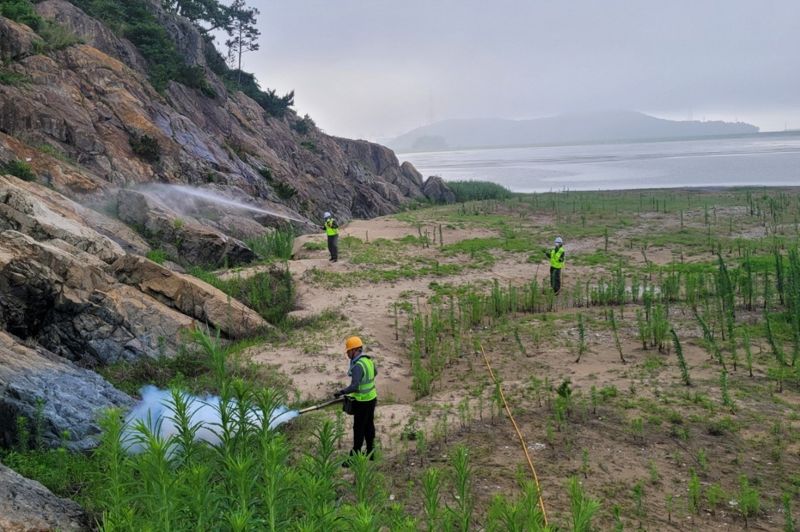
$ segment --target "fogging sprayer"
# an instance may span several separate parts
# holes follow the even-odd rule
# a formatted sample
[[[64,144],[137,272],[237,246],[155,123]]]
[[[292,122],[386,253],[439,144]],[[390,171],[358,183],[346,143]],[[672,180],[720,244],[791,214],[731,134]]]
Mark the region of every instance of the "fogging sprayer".
[[[342,396],[322,403],[301,409],[297,411],[298,415],[318,410],[333,404],[339,403],[344,401],[344,396]]]

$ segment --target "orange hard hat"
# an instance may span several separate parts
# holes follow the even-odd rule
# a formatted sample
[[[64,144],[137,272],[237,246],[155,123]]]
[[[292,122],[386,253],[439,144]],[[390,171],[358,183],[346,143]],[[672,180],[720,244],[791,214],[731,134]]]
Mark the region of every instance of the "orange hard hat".
[[[358,348],[363,347],[363,343],[361,339],[356,336],[352,336],[347,338],[345,343],[346,351],[350,351],[350,350]]]

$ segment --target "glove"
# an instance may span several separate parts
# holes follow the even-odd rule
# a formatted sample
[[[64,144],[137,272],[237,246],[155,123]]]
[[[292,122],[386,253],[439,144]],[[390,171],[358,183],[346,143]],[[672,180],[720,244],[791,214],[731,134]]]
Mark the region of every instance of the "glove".
[[[334,398],[338,398],[343,395],[341,391],[337,391],[333,393]]]

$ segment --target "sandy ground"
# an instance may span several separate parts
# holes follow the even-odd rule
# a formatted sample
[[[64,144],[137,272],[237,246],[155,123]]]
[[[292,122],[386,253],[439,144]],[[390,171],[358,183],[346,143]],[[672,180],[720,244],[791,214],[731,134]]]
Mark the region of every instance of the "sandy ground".
[[[430,282],[460,284],[498,279],[502,284],[525,284],[537,277],[542,284],[548,282],[548,265],[544,256],[540,263],[527,262],[525,255],[496,253],[496,263],[488,270],[469,270],[454,276],[422,277],[397,281],[337,288],[318,286],[309,282],[307,273],[314,268],[343,273],[358,270],[361,266],[351,264],[344,254],[337,263],[328,262],[328,251],[309,251],[303,247],[306,242],[323,243],[325,235],[304,235],[296,240],[293,260],[289,261],[289,268],[296,283],[297,294],[296,309],[292,314],[297,317],[312,316],[329,309],[341,313],[346,319],[319,329],[289,344],[258,346],[247,351],[252,360],[275,367],[291,378],[297,399],[312,402],[327,400],[334,391],[348,384],[346,355],[343,348],[345,338],[353,334],[361,336],[377,364],[381,406],[378,418],[379,429],[393,439],[408,422],[415,409],[432,403],[455,405],[467,395],[457,373],[449,371],[431,396],[417,403],[411,388],[411,370],[404,333],[406,317],[400,314],[400,331],[396,331],[392,304],[404,294],[414,294],[423,303],[431,293]],[[393,240],[420,234],[416,226],[389,217],[354,221],[341,230],[341,237],[351,236],[372,241],[380,238]],[[496,232],[484,228],[442,227],[445,243],[452,243],[467,239],[497,236]],[[609,368],[603,357],[587,358],[586,362],[576,367],[569,365],[558,373],[568,375],[574,372],[592,376]],[[584,282],[597,272],[592,267],[568,266],[563,274],[564,292],[577,281]],[[571,242],[567,245],[568,254],[593,251],[602,245],[602,239],[585,239]],[[434,254],[436,249],[415,248],[415,253]],[[246,276],[260,268],[238,270],[236,275]],[[436,421],[429,419],[424,423],[429,428]],[[609,352],[610,362],[619,355]],[[527,372],[520,381],[529,378]],[[428,226],[431,234],[434,226]]]
[[[705,489],[714,479],[731,493],[741,473],[798,464],[796,445],[784,451],[784,465],[764,463],[763,457],[742,455],[743,441],[765,437],[762,433],[720,437],[708,433],[697,414],[686,414],[685,425],[675,425],[692,436],[685,441],[671,435],[667,421],[638,433],[631,429],[631,416],[649,417],[635,405],[681,402],[680,373],[672,353],[643,348],[636,339],[635,306],[628,305],[619,321],[625,364],[620,360],[601,308],[565,308],[563,293],[554,314],[517,317],[524,353],[511,333],[477,329],[474,336],[492,338],[483,345],[510,401],[539,473],[548,506],[563,513],[568,507],[564,479],[577,474],[592,494],[602,494],[613,501],[631,501],[632,484],[645,481],[644,515],[637,518],[630,502],[623,509],[626,528],[669,530],[726,530],[743,528],[734,507],[722,505],[713,513],[687,514],[686,488],[690,469],[699,469],[697,452],[707,452],[715,467],[700,476]],[[324,243],[324,234],[298,237],[289,267],[297,286],[296,317],[310,317],[332,309],[343,317],[283,342],[252,347],[248,354],[256,361],[276,367],[291,378],[298,400],[312,402],[324,400],[347,382],[344,339],[353,333],[361,336],[378,367],[379,405],[376,422],[391,489],[402,493],[427,465],[446,465],[449,444],[467,444],[473,460],[479,511],[483,513],[492,493],[516,490],[516,471],[526,465],[511,424],[491,406],[491,385],[480,353],[466,346],[462,356],[450,362],[428,397],[415,401],[408,355],[406,317],[401,314],[397,331],[392,304],[401,299],[425,304],[433,283],[458,285],[498,280],[502,283],[527,284],[535,277],[544,284],[549,273],[546,261],[529,262],[527,254],[492,251],[495,261],[490,269],[464,269],[458,275],[422,277],[333,288],[312,283],[313,268],[345,274],[366,268],[342,253],[338,263],[329,263],[327,251],[307,250],[306,242]],[[701,333],[683,308],[670,318],[684,339],[684,353],[698,387],[713,402],[719,402],[719,369],[695,340]],[[556,386],[567,378],[581,399],[563,433],[552,426],[552,407],[542,393],[532,391],[533,381]],[[341,234],[371,241],[420,235],[416,226],[388,217],[350,223]],[[603,238],[567,241],[568,264],[564,274],[564,293],[603,274],[601,268],[571,264],[569,258],[603,249]],[[587,405],[592,388],[613,387],[633,410]],[[497,235],[492,230],[465,225],[442,227],[445,243]],[[577,340],[576,311],[589,316],[588,350],[576,364],[575,347]],[[400,437],[415,428],[438,440],[436,448],[420,453],[415,442]],[[659,264],[681,259],[671,249],[646,249],[647,261]],[[613,250],[633,265],[645,265],[640,249],[616,246]],[[756,370],[755,381],[746,381],[741,368],[730,376],[745,385],[768,382],[763,371]],[[781,521],[774,512],[752,529],[779,530]],[[412,246],[407,249],[421,257],[445,260],[435,249]],[[598,529],[612,528],[610,504],[606,504]],[[549,329],[554,336],[535,341],[530,331]],[[674,515],[664,506],[666,494],[674,495]],[[754,345],[754,355],[762,360],[766,356],[761,345]],[[656,218],[653,222],[674,228],[676,222]],[[461,420],[459,412],[466,403],[470,419]],[[798,400],[796,394],[783,394],[788,405]],[[686,260],[712,260],[711,254]],[[584,450],[589,457],[588,468],[581,459]],[[472,346],[472,338],[463,338],[464,345]],[[660,478],[648,483],[655,470]],[[245,276],[258,268],[237,272]],[[758,404],[757,409],[780,407]],[[759,321],[756,314],[746,320]]]

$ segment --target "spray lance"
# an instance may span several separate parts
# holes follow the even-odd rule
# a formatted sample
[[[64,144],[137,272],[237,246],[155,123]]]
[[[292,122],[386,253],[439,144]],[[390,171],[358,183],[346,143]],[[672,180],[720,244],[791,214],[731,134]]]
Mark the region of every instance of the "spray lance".
[[[345,401],[343,396],[342,396],[322,403],[301,409],[297,411],[298,415],[318,410],[331,405]]]

